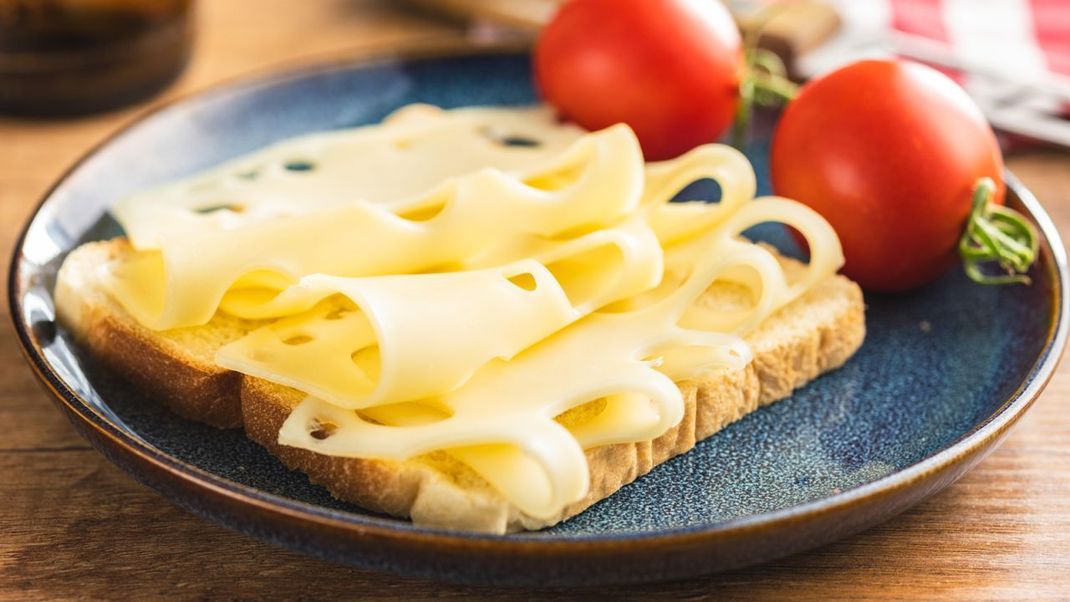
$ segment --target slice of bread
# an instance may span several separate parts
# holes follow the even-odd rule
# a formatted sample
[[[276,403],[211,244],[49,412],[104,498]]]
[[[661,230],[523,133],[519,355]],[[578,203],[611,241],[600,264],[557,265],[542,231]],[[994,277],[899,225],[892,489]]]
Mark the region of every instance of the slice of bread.
[[[258,327],[258,323],[218,315],[207,326],[155,332],[141,326],[100,286],[106,266],[131,250],[122,239],[86,244],[72,252],[59,272],[55,295],[58,318],[97,359],[141,387],[156,394],[177,414],[219,427],[244,426],[247,434],[291,468],[306,472],[312,481],[326,486],[336,497],[374,511],[412,519],[415,523],[453,529],[494,533],[547,527],[578,513],[729,424],[761,406],[789,396],[794,389],[843,364],[861,346],[865,333],[863,298],[858,286],[842,276],[831,276],[765,321],[748,339],[754,351],[754,361],[742,370],[715,372],[695,381],[679,382],[687,404],[682,422],[655,440],[597,447],[586,451],[592,481],[588,495],[548,521],[523,515],[469,468],[443,451],[401,461],[333,457],[277,444],[279,428],[304,394],[295,390],[217,367],[213,360],[216,349]],[[714,285],[701,302],[734,304],[740,292],[729,285]],[[801,269],[798,263],[783,259],[786,271]]]

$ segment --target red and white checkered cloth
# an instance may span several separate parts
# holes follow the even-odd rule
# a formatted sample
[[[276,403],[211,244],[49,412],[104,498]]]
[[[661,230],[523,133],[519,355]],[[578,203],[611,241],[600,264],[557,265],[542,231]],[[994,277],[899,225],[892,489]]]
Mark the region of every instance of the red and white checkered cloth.
[[[1048,71],[1070,76],[1070,0],[830,0],[840,13],[847,33],[858,36],[872,36],[891,31],[914,35],[945,44],[961,59],[967,62],[985,64],[998,69],[1011,70],[1018,74],[1030,74]]]
[[[967,68],[965,73],[948,67],[941,69],[965,87],[996,127],[1070,146],[1070,121],[1065,120],[1070,97],[1070,0],[825,0],[839,11],[843,25],[840,32],[824,46],[800,58],[796,67],[803,75],[814,76],[864,56],[885,55],[900,42],[900,52],[907,52],[908,46],[930,48],[946,59]],[[1038,91],[1037,83],[1063,91],[1062,96]]]

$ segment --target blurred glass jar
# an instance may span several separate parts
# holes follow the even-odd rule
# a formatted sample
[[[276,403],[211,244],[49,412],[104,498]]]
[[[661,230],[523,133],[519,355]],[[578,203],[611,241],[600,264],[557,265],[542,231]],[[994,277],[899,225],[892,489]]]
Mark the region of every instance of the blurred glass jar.
[[[193,44],[192,0],[0,0],[0,113],[45,116],[74,115],[116,108],[151,96],[173,81],[185,66]]]

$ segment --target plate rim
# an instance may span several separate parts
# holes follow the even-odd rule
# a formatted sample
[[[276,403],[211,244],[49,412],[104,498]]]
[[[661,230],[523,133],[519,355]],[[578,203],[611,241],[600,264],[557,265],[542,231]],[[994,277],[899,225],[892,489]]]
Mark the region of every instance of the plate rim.
[[[622,547],[640,547],[647,551],[715,540],[757,530],[771,529],[842,510],[864,500],[891,495],[915,482],[965,460],[1002,438],[1039,396],[1051,378],[1065,350],[1070,322],[1067,301],[1070,291],[1066,252],[1053,221],[1033,194],[1010,171],[1005,171],[1006,184],[1038,226],[1047,247],[1053,299],[1050,325],[1045,342],[1024,380],[991,415],[975,424],[947,448],[874,481],[835,494],[788,507],[709,524],[641,532],[628,531],[558,536],[535,533],[492,535],[416,526],[404,520],[337,510],[285,497],[228,480],[185,462],[135,438],[92,408],[52,368],[30,333],[31,326],[24,321],[23,250],[27,234],[47,203],[85,163],[159,113],[224,94],[243,92],[325,72],[373,65],[469,56],[527,53],[518,45],[476,46],[466,43],[436,41],[407,50],[370,51],[276,67],[241,75],[178,96],[136,115],[82,154],[45,192],[25,220],[13,248],[8,272],[7,301],[20,350],[38,379],[69,418],[77,419],[119,448],[171,476],[193,491],[221,496],[241,506],[253,506],[268,514],[346,533],[470,551],[474,547],[500,552],[549,553],[566,550],[579,553],[620,551]]]

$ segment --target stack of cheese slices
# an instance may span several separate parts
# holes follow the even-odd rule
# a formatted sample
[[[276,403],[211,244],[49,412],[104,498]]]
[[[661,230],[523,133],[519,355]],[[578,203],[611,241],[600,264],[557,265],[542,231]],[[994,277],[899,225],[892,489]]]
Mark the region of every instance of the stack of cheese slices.
[[[726,425],[846,361],[864,338],[863,304],[859,288],[836,273],[843,260],[836,234],[820,216],[795,201],[754,197],[755,175],[743,155],[723,145],[706,145],[669,162],[645,163],[634,135],[624,124],[591,134],[558,122],[543,108],[472,108],[447,111],[413,104],[378,125],[288,140],[188,179],[118,201],[113,210],[127,237],[84,245],[66,258],[55,293],[60,319],[97,358],[189,418],[222,427],[239,427],[289,466],[302,470],[341,499],[430,526],[497,533],[542,528],[575,514]],[[809,263],[796,262],[741,237],[743,231],[761,222],[781,222],[794,228],[808,241]],[[668,202],[687,184],[706,177],[719,182],[720,202]]]

